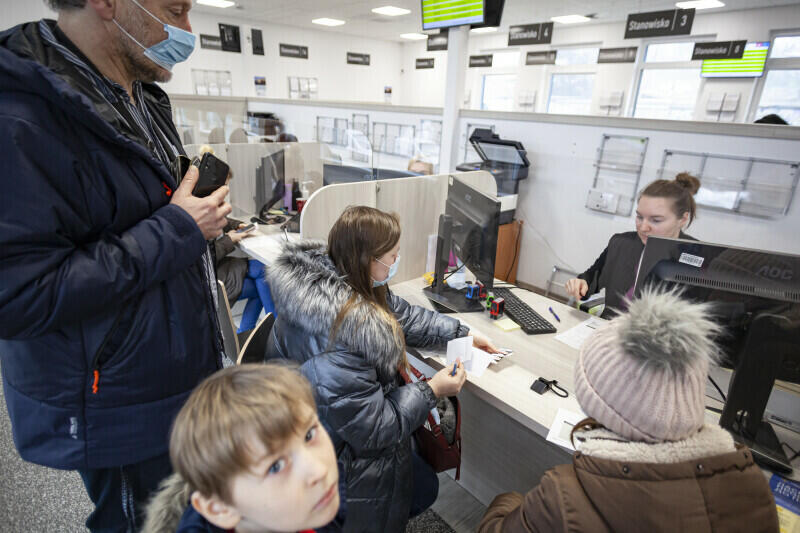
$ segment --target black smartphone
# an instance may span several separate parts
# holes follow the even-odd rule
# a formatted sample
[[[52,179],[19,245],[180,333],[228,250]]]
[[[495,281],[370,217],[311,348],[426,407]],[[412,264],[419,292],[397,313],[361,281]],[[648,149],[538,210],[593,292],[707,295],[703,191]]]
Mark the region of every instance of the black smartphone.
[[[191,159],[184,155],[178,155],[173,165],[174,175],[176,181],[179,185],[183,178],[188,171],[191,165]]]
[[[198,197],[205,197],[211,194],[226,183],[229,172],[229,166],[224,162],[207,151],[201,159],[198,167],[199,173],[198,181],[194,189],[193,194]]]
[[[252,223],[241,228],[236,230],[236,233],[243,233],[248,232],[254,229],[256,224]]]

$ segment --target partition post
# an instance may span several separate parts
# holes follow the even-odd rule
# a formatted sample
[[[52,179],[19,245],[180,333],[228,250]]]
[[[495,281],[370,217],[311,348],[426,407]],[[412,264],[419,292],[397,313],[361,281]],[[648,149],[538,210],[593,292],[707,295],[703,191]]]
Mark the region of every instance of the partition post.
[[[459,155],[459,112],[463,98],[468,49],[467,50],[469,26],[450,27],[448,38],[447,66],[442,125],[442,140],[441,144],[439,168],[439,173],[448,173],[454,171]]]

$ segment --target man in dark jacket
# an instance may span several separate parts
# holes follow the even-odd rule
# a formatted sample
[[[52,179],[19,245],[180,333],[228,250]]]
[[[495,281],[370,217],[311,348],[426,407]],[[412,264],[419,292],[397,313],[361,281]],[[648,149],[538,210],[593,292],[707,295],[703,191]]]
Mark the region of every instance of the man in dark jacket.
[[[59,21],[28,22],[0,34],[0,180],[0,353],[4,389],[16,447],[23,459],[46,466],[78,470],[96,507],[86,524],[93,531],[134,531],[140,504],[170,470],[167,452],[168,431],[173,418],[194,386],[220,366],[220,344],[214,308],[213,271],[206,241],[219,235],[231,207],[224,201],[227,187],[202,200],[191,195],[198,171],[190,170],[179,188],[168,167],[182,150],[166,94],[151,82],[169,80],[169,69],[188,49],[178,46],[165,53],[178,27],[190,30],[187,14],[192,2],[157,0],[49,0],[59,12]]]

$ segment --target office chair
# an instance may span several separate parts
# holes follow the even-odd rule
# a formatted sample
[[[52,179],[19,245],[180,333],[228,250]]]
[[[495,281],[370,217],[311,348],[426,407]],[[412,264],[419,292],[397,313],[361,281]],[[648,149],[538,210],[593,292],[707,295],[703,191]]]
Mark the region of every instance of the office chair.
[[[239,350],[239,344],[228,298],[225,286],[222,281],[217,280],[218,285],[217,290],[218,298],[217,315],[223,339],[223,346],[226,356],[232,361],[237,361]]]
[[[236,128],[231,134],[229,138],[229,143],[248,143],[248,138],[246,133],[244,129],[240,128]]]
[[[211,130],[208,137],[208,144],[220,144],[225,143],[225,139],[224,128],[218,127]]]
[[[256,326],[252,331],[241,349],[237,360],[237,364],[254,363],[263,363],[267,344],[275,319],[274,313],[268,313]]]

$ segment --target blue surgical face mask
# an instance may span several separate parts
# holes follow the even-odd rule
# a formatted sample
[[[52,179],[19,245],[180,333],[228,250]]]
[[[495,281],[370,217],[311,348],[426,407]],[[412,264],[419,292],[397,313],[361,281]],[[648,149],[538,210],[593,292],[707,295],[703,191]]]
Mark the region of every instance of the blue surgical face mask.
[[[135,4],[156,20],[163,24],[164,29],[168,35],[166,39],[148,48],[143,45],[118,24],[116,20],[113,21],[121,31],[144,50],[144,55],[152,61],[166,70],[171,71],[173,66],[177,63],[184,61],[190,56],[194,49],[195,45],[195,35],[177,27],[165,23],[145,8],[136,0],[130,0]]]
[[[396,274],[399,266],[400,257],[399,254],[395,262],[391,265],[387,265],[378,259],[374,259],[381,264],[389,268],[389,272],[385,280],[379,281],[373,280],[373,287],[383,286]]]

